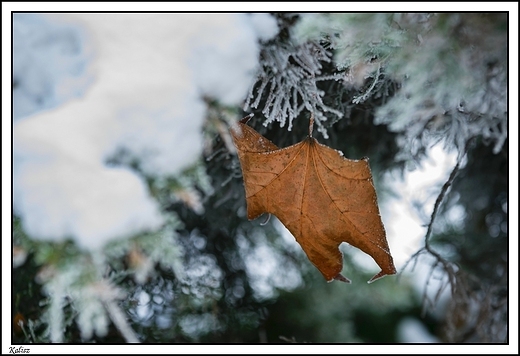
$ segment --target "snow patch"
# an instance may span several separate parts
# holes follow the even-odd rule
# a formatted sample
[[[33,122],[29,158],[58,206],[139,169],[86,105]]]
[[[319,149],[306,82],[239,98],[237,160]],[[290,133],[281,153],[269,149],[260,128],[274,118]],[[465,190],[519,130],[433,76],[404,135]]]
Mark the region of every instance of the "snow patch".
[[[95,249],[112,239],[159,227],[162,221],[158,206],[149,194],[145,182],[129,169],[109,167],[104,163],[121,153],[137,161],[141,170],[149,176],[175,175],[198,159],[203,149],[201,132],[205,113],[205,105],[202,96],[210,96],[227,105],[238,105],[244,98],[257,70],[259,49],[257,35],[267,36],[269,19],[262,17],[249,21],[246,14],[63,14],[29,15],[41,24],[37,29],[22,17],[14,16],[15,26],[24,36],[14,37],[15,72],[23,90],[14,94],[15,112],[24,114],[35,110],[26,103],[37,98],[23,94],[35,88],[52,98],[51,91],[71,75],[55,62],[58,51],[43,57],[46,41],[37,40],[38,46],[19,45],[19,38],[30,44],[46,28],[68,29],[69,33],[88,33],[85,37],[71,37],[68,49],[77,46],[77,63],[87,62],[91,53],[95,59],[83,73],[95,78],[83,96],[51,110],[18,120],[13,126],[14,182],[14,204],[16,213],[21,215],[25,230],[34,238],[57,241],[72,237],[84,248]],[[50,85],[40,85],[44,77]]]
[[[271,39],[278,34],[279,30],[276,20],[273,16],[265,13],[254,13],[250,15],[250,21],[252,24],[254,30],[257,35],[261,40],[266,41]]]

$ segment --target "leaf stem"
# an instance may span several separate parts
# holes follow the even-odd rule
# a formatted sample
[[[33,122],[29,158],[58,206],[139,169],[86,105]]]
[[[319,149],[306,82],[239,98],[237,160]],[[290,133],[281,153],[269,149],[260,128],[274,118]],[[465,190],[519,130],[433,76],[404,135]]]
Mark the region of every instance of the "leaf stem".
[[[314,121],[314,114],[312,111],[311,114],[309,125],[309,137],[313,137],[312,136]]]

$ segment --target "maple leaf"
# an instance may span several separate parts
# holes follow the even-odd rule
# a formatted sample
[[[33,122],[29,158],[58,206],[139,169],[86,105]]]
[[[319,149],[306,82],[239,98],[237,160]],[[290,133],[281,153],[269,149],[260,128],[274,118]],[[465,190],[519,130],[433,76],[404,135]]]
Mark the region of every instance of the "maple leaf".
[[[343,265],[342,256],[339,246],[342,242],[346,242],[371,256],[382,270],[368,282],[396,273],[379,212],[376,194],[367,157],[361,160],[352,160],[344,158],[340,152],[321,144],[312,137],[312,117],[309,132],[309,136],[302,141],[286,148],[280,148],[244,123],[253,115],[250,115],[231,127],[231,134],[237,150],[242,169],[246,194],[248,219],[252,220],[265,213],[274,214],[294,236],[303,249],[309,259],[323,275],[327,281],[338,280],[350,283],[341,273]]]

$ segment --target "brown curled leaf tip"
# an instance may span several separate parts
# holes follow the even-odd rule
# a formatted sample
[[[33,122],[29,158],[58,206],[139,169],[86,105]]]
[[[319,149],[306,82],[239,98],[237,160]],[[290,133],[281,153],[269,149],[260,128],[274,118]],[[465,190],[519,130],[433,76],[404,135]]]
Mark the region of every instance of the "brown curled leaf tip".
[[[350,280],[342,275],[343,274],[338,274],[338,275],[334,277],[334,281],[335,280],[341,281],[346,283],[351,284],[351,280]]]

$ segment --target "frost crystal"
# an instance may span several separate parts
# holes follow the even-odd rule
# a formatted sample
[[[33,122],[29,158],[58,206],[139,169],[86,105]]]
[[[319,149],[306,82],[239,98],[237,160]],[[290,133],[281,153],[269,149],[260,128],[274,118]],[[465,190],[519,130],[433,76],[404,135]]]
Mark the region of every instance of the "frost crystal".
[[[329,137],[323,124],[327,119],[326,112],[341,118],[344,114],[324,104],[322,99],[325,93],[317,87],[317,82],[321,80],[329,80],[333,78],[321,76],[322,62],[331,62],[331,53],[321,45],[315,42],[307,42],[300,45],[285,44],[279,45],[267,45],[261,53],[261,69],[256,82],[251,88],[243,109],[263,107],[262,112],[266,118],[265,125],[277,120],[283,128],[287,124],[288,131],[292,130],[293,120],[305,109],[313,113],[319,131],[325,138]]]

